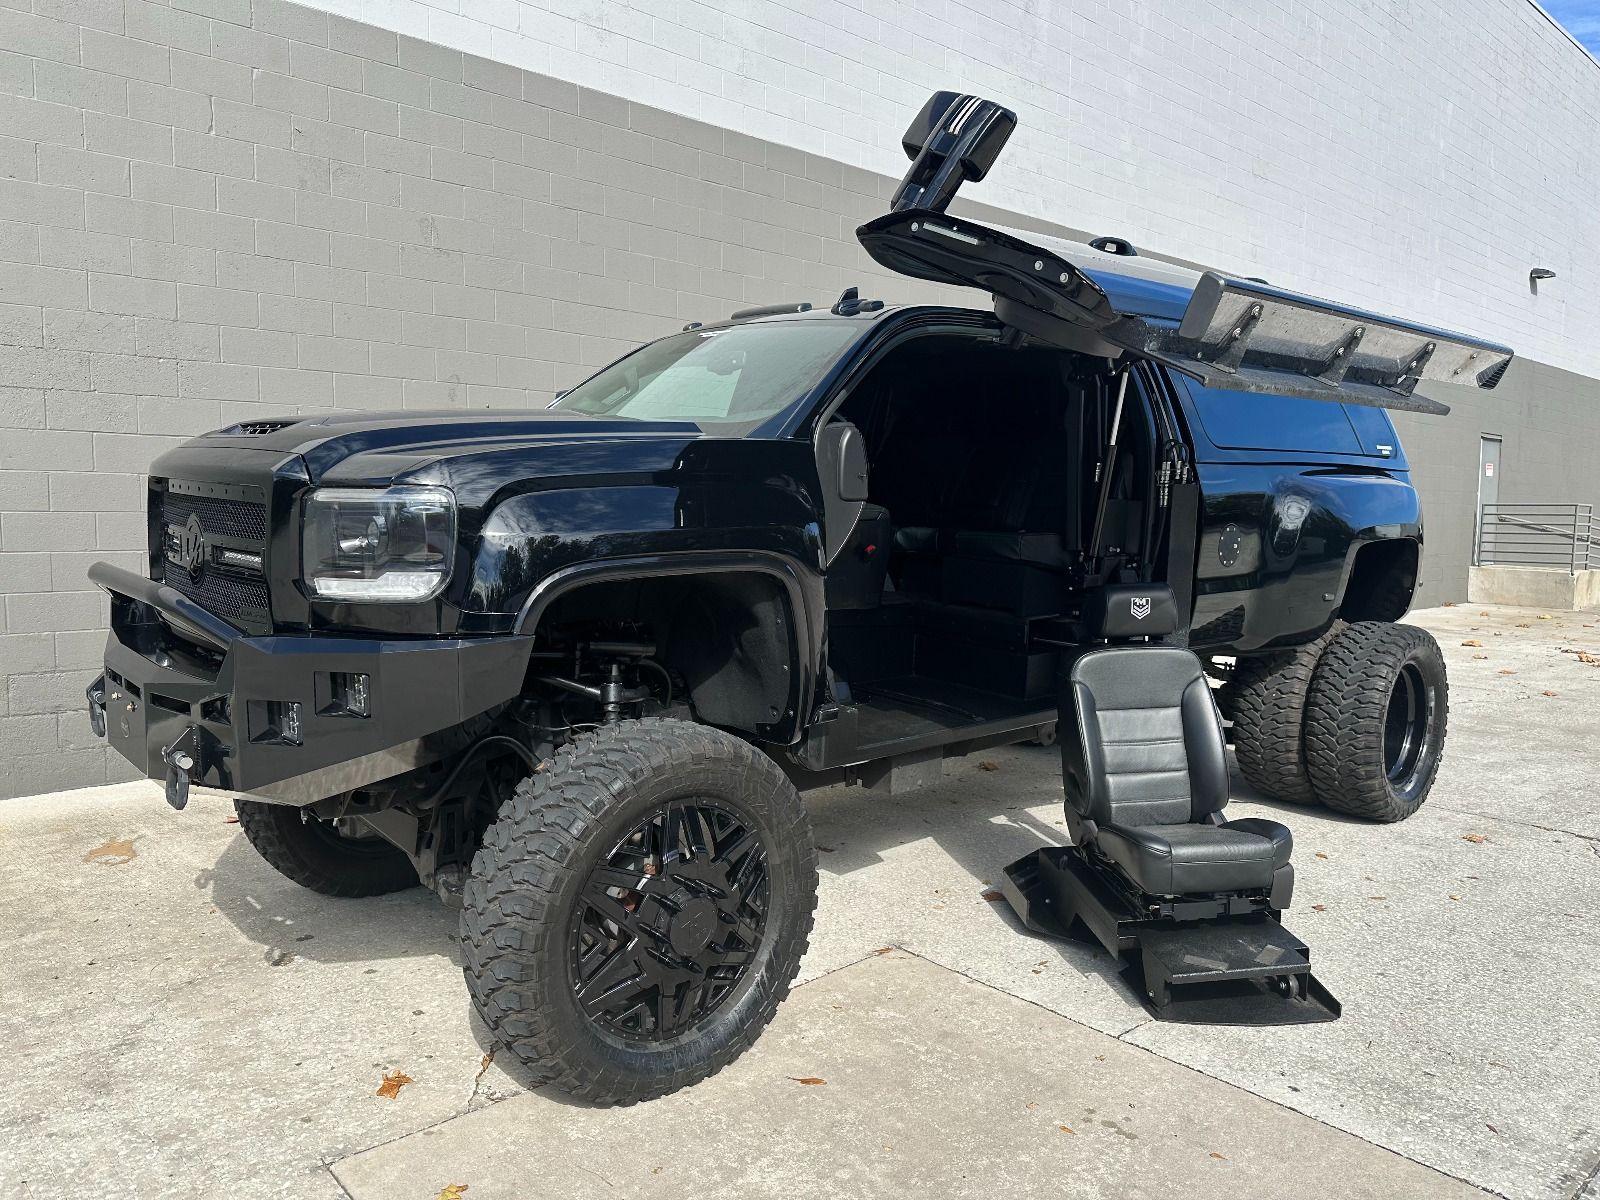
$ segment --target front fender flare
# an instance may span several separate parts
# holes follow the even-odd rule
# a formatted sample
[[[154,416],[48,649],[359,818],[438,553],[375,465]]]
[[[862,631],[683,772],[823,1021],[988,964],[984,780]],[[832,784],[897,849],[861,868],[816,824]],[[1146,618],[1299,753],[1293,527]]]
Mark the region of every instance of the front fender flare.
[[[786,599],[796,647],[789,718],[771,730],[771,740],[791,744],[798,739],[807,721],[816,687],[816,664],[820,661],[824,606],[822,577],[786,555],[766,551],[742,550],[738,551],[683,551],[588,561],[561,568],[539,580],[518,612],[514,630],[520,635],[534,635],[549,605],[568,593],[591,584],[653,578],[739,573],[764,575],[780,584]]]

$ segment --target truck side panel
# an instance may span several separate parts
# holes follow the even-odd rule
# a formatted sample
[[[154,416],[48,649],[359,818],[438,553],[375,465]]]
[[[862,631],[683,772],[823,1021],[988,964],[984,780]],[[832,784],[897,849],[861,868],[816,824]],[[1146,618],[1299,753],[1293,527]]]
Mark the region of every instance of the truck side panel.
[[[1376,543],[1405,543],[1406,553],[1392,555],[1397,587],[1405,586],[1406,563],[1414,568],[1422,537],[1421,511],[1402,448],[1385,411],[1314,400],[1273,398],[1212,391],[1180,378],[1178,391],[1193,444],[1203,499],[1195,567],[1196,589],[1191,641],[1197,648],[1228,652],[1301,644],[1318,636],[1344,608],[1346,587],[1362,549]]]
[[[1196,590],[1191,642],[1197,649],[1248,651],[1312,641],[1339,614],[1346,581],[1362,548],[1375,542],[1407,539],[1420,544],[1422,532],[1419,502],[1406,473],[1327,465],[1317,467],[1275,463],[1201,463],[1197,466],[1204,499],[1196,566]]]

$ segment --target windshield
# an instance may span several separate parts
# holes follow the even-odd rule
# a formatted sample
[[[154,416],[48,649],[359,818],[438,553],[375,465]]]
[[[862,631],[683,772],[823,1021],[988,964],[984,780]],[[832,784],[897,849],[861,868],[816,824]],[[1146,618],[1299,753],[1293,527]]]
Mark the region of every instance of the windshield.
[[[750,429],[792,404],[811,388],[847,346],[860,335],[859,326],[849,321],[803,320],[688,331],[653,342],[598,373],[557,400],[551,407],[592,415],[641,420],[693,422],[716,432],[737,432],[733,427]]]

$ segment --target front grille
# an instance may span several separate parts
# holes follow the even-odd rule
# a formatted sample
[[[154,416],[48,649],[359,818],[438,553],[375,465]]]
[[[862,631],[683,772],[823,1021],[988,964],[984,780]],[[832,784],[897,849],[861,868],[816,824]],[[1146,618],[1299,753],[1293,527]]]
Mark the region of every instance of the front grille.
[[[170,481],[160,496],[159,514],[153,524],[153,577],[221,617],[251,632],[269,632],[271,625],[269,591],[265,573],[265,551],[267,536],[267,509],[259,488]],[[194,516],[205,538],[205,554],[197,577],[181,563],[167,560],[171,530],[184,528]],[[223,549],[261,556],[261,569],[225,565],[216,558]]]
[[[267,529],[266,507],[264,503],[176,493],[169,490],[163,502],[163,521],[168,524],[184,525],[191,513],[198,515],[202,529],[209,535],[213,534],[259,546],[265,542]]]
[[[167,573],[166,584],[216,615],[248,629],[264,631],[268,625],[269,594],[265,580],[243,578],[215,570],[208,570],[197,584],[181,569],[175,568]]]

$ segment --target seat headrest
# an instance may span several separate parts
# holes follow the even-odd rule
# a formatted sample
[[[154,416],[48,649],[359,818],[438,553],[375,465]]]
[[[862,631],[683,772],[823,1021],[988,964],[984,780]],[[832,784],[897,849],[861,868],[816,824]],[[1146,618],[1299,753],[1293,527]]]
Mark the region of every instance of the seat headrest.
[[[1170,587],[1164,584],[1108,584],[1088,593],[1083,608],[1083,621],[1085,634],[1092,638],[1118,639],[1148,636],[1159,637],[1173,634],[1180,627],[1175,597]]]

